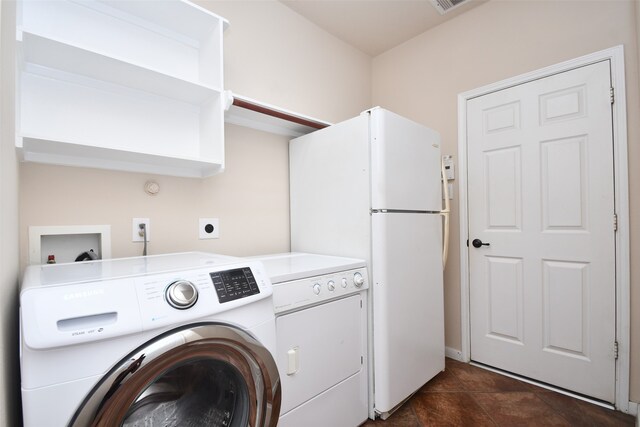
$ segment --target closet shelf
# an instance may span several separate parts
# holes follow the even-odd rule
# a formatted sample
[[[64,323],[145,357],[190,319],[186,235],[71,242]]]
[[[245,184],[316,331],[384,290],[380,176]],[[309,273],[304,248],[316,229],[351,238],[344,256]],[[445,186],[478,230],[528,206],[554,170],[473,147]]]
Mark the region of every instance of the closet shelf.
[[[22,137],[24,160],[28,161],[60,165],[124,171],[134,171],[143,173],[160,174],[184,177],[201,178],[221,172],[222,165],[214,160],[210,161],[200,158],[192,158],[172,156],[167,156],[109,148],[91,146],[62,141],[45,140],[31,137]]]
[[[24,71],[28,72],[33,70],[30,64],[38,65],[41,73],[45,73],[54,78],[58,71],[92,79],[102,82],[108,82],[133,89],[142,91],[197,105],[209,100],[215,95],[220,94],[221,89],[186,80],[130,62],[48,38],[30,32],[22,31],[20,44],[25,65]]]
[[[234,124],[276,134],[288,136],[295,138],[326,127],[331,125],[331,123],[287,110],[282,108],[227,91],[225,94],[227,109],[225,115],[225,122]]]

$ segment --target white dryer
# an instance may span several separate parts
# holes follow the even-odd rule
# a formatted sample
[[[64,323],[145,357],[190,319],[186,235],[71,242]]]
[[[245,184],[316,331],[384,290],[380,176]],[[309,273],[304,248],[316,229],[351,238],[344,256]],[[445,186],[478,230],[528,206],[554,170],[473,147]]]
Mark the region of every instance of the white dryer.
[[[282,403],[279,427],[356,427],[368,418],[367,302],[367,290],[369,286],[365,261],[356,259],[300,253],[286,253],[256,257],[263,264],[273,284],[273,301],[276,314],[276,332],[277,336],[276,359],[282,382]]]
[[[281,400],[279,375],[273,356],[276,344],[271,282],[260,262],[200,253],[184,253],[165,255],[27,267],[20,295],[22,400],[25,426],[135,426],[150,425],[276,426]]]

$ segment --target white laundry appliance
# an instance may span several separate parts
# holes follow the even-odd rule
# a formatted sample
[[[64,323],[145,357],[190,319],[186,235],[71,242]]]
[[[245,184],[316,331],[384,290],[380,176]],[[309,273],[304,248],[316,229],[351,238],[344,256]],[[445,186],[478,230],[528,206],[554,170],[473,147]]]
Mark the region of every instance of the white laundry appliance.
[[[367,291],[369,284],[365,261],[356,259],[300,253],[285,253],[257,257],[263,264],[273,284],[273,301],[276,314],[276,330],[277,338],[276,359],[282,382],[282,403],[279,427],[356,427],[368,418],[367,323]]]
[[[370,357],[372,362],[370,418],[380,415],[383,419],[401,403],[444,368],[443,261],[443,218],[441,188],[440,136],[437,132],[381,108],[375,108],[364,112],[357,117],[292,140],[290,144],[291,250],[359,258],[366,260],[370,274],[371,350]]]
[[[129,426],[158,425],[275,426],[278,419],[281,395],[279,377],[273,356],[275,349],[275,320],[272,301],[272,285],[260,262],[200,253],[183,253],[143,257],[27,267],[20,295],[22,401],[25,426]]]

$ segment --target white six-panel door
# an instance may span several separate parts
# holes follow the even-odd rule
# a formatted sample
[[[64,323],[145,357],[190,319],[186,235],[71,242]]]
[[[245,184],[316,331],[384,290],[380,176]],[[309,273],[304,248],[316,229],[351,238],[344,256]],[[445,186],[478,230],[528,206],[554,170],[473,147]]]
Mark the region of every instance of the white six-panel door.
[[[471,359],[483,363],[610,402],[614,402],[615,374],[614,344],[615,338],[615,254],[613,152],[609,61],[603,61],[469,100],[467,104],[470,310]],[[472,245],[474,238],[490,244],[477,248]]]

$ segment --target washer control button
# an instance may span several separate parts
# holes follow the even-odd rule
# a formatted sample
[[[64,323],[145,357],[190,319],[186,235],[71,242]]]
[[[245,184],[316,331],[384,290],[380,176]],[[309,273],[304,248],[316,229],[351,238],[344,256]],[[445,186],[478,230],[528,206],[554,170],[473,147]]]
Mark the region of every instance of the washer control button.
[[[353,277],[354,285],[359,288],[364,284],[364,279],[361,273],[357,272],[355,272]]]
[[[317,295],[319,295],[321,290],[321,288],[320,284],[316,283],[313,286],[313,292]]]
[[[335,282],[332,280],[331,280],[327,283],[327,287],[329,291],[334,291],[335,289]]]
[[[342,288],[346,288],[348,284],[347,280],[346,278],[342,278],[341,280],[341,284]]]
[[[193,306],[196,302],[198,298],[198,290],[192,282],[185,280],[178,280],[171,283],[166,290],[166,298],[168,303],[173,307],[179,309],[187,309]]]

